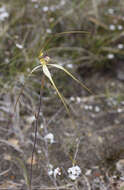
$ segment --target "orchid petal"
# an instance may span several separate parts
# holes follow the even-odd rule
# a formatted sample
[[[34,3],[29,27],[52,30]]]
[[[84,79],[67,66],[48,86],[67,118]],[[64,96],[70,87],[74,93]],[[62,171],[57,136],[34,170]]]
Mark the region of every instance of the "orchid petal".
[[[64,105],[64,107],[65,107],[68,114],[70,115],[70,112],[68,108],[64,98],[59,91],[54,82],[49,71],[47,66],[45,65],[43,65],[43,72],[48,78],[52,84],[56,91],[61,100]]]
[[[36,66],[33,70],[32,68],[32,70],[30,74],[31,74],[37,70],[41,67],[43,66],[41,65]]]
[[[46,64],[53,67],[55,67],[62,70],[75,80],[77,82],[84,88],[90,92],[91,93],[92,93],[90,89],[88,88],[81,82],[68,71],[62,66],[61,66],[57,64]]]

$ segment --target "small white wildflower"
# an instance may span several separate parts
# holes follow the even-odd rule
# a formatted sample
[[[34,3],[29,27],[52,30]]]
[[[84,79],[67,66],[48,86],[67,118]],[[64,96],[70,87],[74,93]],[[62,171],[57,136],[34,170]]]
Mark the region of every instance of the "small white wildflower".
[[[92,110],[93,108],[92,104],[91,106],[90,104],[88,107],[89,110]]]
[[[124,45],[122,44],[118,44],[118,49],[123,49],[124,47]]]
[[[114,54],[109,54],[107,55],[108,59],[113,59],[114,58]]]
[[[95,107],[95,112],[100,112],[100,107],[96,106]]]
[[[92,110],[93,108],[93,106],[91,105],[85,105],[84,108],[86,110]]]
[[[112,177],[112,179],[117,179],[117,175],[115,175],[110,177]]]
[[[5,19],[9,17],[9,14],[6,10],[5,6],[1,6],[3,7],[0,7],[0,21],[4,21]]]
[[[52,30],[48,28],[47,30],[46,28],[46,32],[50,34],[51,32],[52,34]]]
[[[41,154],[42,151],[40,150],[36,151],[39,153],[37,154]]]
[[[43,129],[44,127],[44,125],[42,123],[40,126],[40,129]]]
[[[111,24],[109,27],[110,30],[114,31],[116,29],[115,25]]]
[[[7,58],[6,57],[4,61],[6,62],[4,63],[9,63],[9,59]]]
[[[69,168],[67,172],[68,172],[69,176],[70,179],[75,180],[78,178],[81,173],[81,171],[80,167],[76,165],[77,166],[74,166],[70,168]]]
[[[57,175],[61,175],[61,171],[60,168],[56,168],[56,170],[55,168],[53,173],[55,180]]]
[[[118,30],[122,30],[123,28],[123,26],[121,25],[119,25],[117,26]]]
[[[108,8],[108,13],[111,14],[115,13],[114,12],[114,9],[110,8],[109,10]]]
[[[49,176],[53,175],[53,171],[52,170],[48,170],[48,174]]]
[[[117,111],[119,113],[121,113],[123,110],[124,109],[118,108]]]
[[[49,176],[53,175],[53,166],[54,165],[50,164],[48,166],[48,174]]]
[[[75,100],[76,99],[72,96],[71,98],[70,96],[70,101],[74,102]]]
[[[16,46],[17,48],[22,49],[23,49],[23,46],[22,45],[17,43]]]
[[[54,139],[54,135],[52,133],[48,133],[44,138],[44,139],[52,144],[55,142]]]
[[[6,12],[2,12],[4,13],[0,13],[0,20],[2,21],[6,20],[4,19],[9,17],[9,14]]]
[[[87,106],[86,104],[84,107],[85,110],[88,110],[89,108],[88,104]]]
[[[76,97],[77,103],[80,103],[81,102],[81,98],[80,97]]]
[[[27,122],[31,124],[35,121],[36,117],[35,119],[35,116],[30,116],[27,118]]]
[[[67,64],[67,68],[73,68],[73,64]]]
[[[45,12],[47,12],[49,8],[46,6],[45,6],[41,9]]]
[[[90,176],[92,172],[92,170],[90,169],[88,169],[85,174],[86,176]]]

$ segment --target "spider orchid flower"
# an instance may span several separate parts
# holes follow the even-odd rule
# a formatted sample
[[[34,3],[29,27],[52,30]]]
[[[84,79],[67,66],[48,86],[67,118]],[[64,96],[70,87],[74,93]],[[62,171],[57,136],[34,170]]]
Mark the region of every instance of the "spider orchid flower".
[[[39,56],[40,64],[41,65],[36,66],[31,72],[31,74],[40,68],[42,68],[44,74],[49,80],[56,91],[61,100],[64,105],[65,109],[66,107],[67,114],[68,112],[70,116],[70,113],[65,100],[64,98],[59,91],[54,82],[50,72],[48,68],[49,67],[54,67],[58,69],[62,70],[73,79],[78,83],[84,88],[90,92],[91,94],[91,91],[81,82],[75,77],[67,70],[64,67],[57,64],[53,64],[49,63],[50,59],[51,58],[47,56],[45,57],[43,56],[43,52],[41,51]]]

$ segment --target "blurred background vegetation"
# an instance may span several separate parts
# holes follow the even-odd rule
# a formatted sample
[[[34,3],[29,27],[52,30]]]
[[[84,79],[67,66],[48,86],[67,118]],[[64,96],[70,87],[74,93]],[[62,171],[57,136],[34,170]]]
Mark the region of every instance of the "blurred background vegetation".
[[[38,141],[35,153],[36,161],[33,173],[36,184],[43,185],[45,179],[48,186],[48,180],[45,175],[48,175],[46,166],[52,162],[56,167],[60,166],[64,166],[66,171],[72,163],[73,153],[78,152],[76,148],[77,140],[81,141],[81,145],[79,149],[78,160],[84,172],[84,167],[88,168],[98,163],[103,164],[104,160],[114,161],[118,159],[119,152],[124,152],[124,142],[123,137],[124,129],[123,125],[124,121],[123,117],[124,109],[124,90],[123,86],[124,78],[124,0],[7,0],[0,0],[0,113],[0,146],[1,163],[0,167],[1,183],[6,179],[19,182],[22,186],[28,182],[24,183],[25,173],[25,167],[23,161],[29,170],[31,162],[31,153],[34,142],[35,113],[38,111],[41,80],[43,73],[39,70],[27,79],[27,77],[31,70],[39,64],[38,56],[41,49],[43,49],[43,53],[51,58],[51,63],[56,63],[63,66],[72,73],[95,93],[89,96],[88,92],[83,91],[80,86],[63,72],[55,69],[50,70],[53,75],[55,83],[70,105],[70,110],[76,121],[77,127],[73,128],[72,123],[66,115],[61,102],[57,99],[57,95],[55,91],[45,79],[45,87],[43,91],[41,111],[38,123]],[[55,134],[55,143],[52,145],[44,140],[46,135],[50,133]],[[16,113],[13,109],[19,94],[24,85],[24,88],[16,108]],[[58,184],[65,184],[69,179],[65,180],[60,179]],[[3,174],[9,167],[10,173],[6,175]],[[18,165],[24,170],[19,172]],[[56,33],[61,33],[66,32],[60,35],[55,36]],[[16,165],[13,161],[16,154]],[[78,31],[85,31],[80,35]],[[100,190],[104,188],[100,183]],[[67,177],[64,172],[63,179]],[[76,33],[71,33],[71,31],[77,31]],[[98,176],[102,179],[101,174]]]
[[[63,0],[58,1],[56,0],[20,0],[11,0],[7,1],[1,0],[0,5],[0,87],[5,90],[10,88],[19,83],[23,83],[26,77],[33,67],[38,64],[38,54],[42,47],[44,50],[44,54],[48,54],[52,58],[52,62],[64,65],[73,72],[79,71],[79,75],[81,68],[87,71],[87,75],[91,72],[95,72],[106,69],[106,68],[111,69],[118,60],[123,60],[124,56],[124,2],[121,0],[116,1],[116,0]],[[48,40],[53,34],[66,31],[74,31],[86,31],[86,34],[72,34],[70,33],[61,35],[59,38],[53,36],[48,44]],[[35,86],[36,92],[39,88],[38,81],[40,82],[41,74],[39,71],[30,82],[32,87]],[[63,74],[59,75],[56,72],[55,76],[59,84],[60,88],[66,85],[67,80]],[[60,84],[60,77],[62,82]]]

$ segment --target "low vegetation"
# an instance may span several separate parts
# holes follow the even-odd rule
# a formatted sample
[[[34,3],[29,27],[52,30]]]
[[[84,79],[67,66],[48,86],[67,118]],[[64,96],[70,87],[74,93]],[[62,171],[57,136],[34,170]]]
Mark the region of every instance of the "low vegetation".
[[[123,143],[118,144],[122,138],[123,126],[122,128],[123,119],[124,91],[123,87],[124,75],[124,2],[121,0],[52,0],[8,0],[10,1],[1,0],[0,5],[0,84],[1,91],[0,94],[0,151],[2,163],[0,167],[0,189],[48,189],[82,189],[86,190],[91,189],[107,190],[117,188],[118,190],[123,188],[122,180],[118,171],[116,171],[115,162],[122,157],[124,152]],[[85,84],[91,93],[81,88],[75,81],[82,85]],[[73,123],[67,113],[75,120],[76,126]],[[66,111],[58,97],[57,93],[64,104]],[[54,68],[49,71],[46,69],[51,66]],[[73,78],[68,78],[66,74],[70,75]],[[42,78],[44,73],[47,78]],[[43,67],[43,73],[39,70]],[[117,145],[114,148],[113,143]],[[30,178],[32,181],[32,188],[31,185]],[[64,99],[60,92],[64,95]]]

